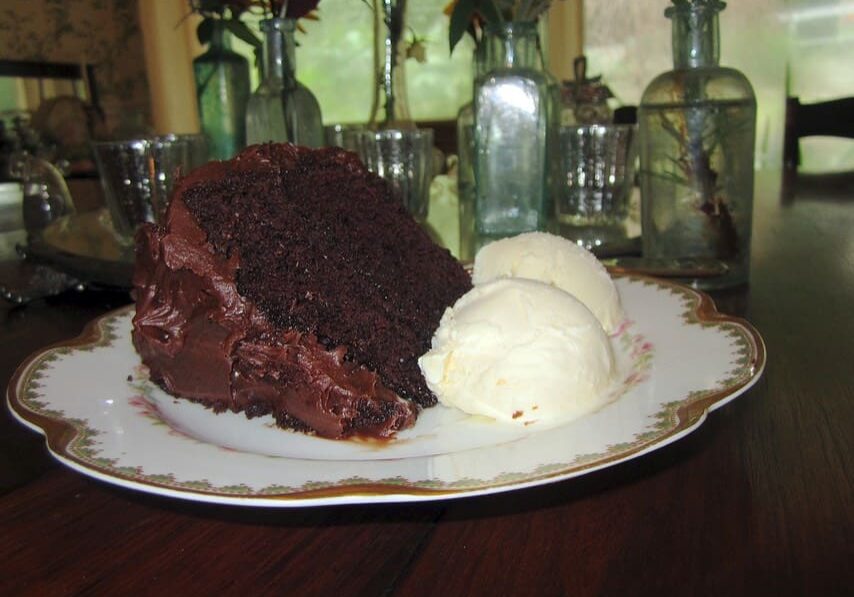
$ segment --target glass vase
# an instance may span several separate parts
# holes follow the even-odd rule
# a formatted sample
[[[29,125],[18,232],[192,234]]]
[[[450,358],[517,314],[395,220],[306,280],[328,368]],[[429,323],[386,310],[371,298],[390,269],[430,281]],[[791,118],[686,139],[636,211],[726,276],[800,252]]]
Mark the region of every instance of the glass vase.
[[[207,139],[209,155],[211,159],[226,160],[232,157],[245,146],[246,140],[245,116],[250,92],[250,74],[248,62],[243,56],[231,50],[229,38],[221,21],[215,21],[209,47],[204,53],[193,60],[193,66],[200,120],[203,133]]]
[[[557,109],[554,82],[542,69],[537,26],[534,22],[510,22],[486,29],[486,72],[476,80],[474,95],[474,154],[473,165],[475,192],[475,229],[479,244],[495,239],[535,230],[545,230],[550,220],[550,173]]]
[[[374,69],[375,75],[373,101],[368,122],[371,129],[407,129],[416,128],[409,111],[406,81],[406,43],[404,37],[406,25],[407,0],[374,0]]]
[[[729,270],[722,277],[688,280],[699,288],[719,288],[741,284],[748,280],[753,198],[753,165],[756,112],[755,96],[748,80],[736,70],[719,66],[718,12],[726,5],[716,0],[693,0],[675,3],[664,14],[672,19],[674,70],[664,73],[653,80],[643,94],[638,114],[640,144],[643,245],[644,256],[654,258],[700,258],[721,260]]]
[[[261,21],[260,25],[264,36],[262,71],[262,80],[249,99],[246,116],[247,142],[253,144],[272,141],[287,142],[310,147],[321,147],[324,143],[324,134],[319,104],[310,90],[296,80],[295,45],[294,36],[296,25],[293,19],[272,18]]]

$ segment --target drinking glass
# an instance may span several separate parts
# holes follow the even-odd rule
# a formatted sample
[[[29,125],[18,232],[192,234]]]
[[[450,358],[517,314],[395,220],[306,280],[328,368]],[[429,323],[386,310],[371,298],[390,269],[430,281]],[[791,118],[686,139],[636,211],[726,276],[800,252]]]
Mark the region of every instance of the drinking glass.
[[[345,144],[352,142],[356,151],[368,169],[387,180],[395,193],[402,201],[412,215],[420,222],[425,221],[428,214],[430,186],[433,176],[433,131],[429,129],[383,129],[381,130],[365,130],[349,132],[344,136]]]
[[[356,149],[353,145],[354,138],[352,133],[365,130],[365,125],[359,124],[343,124],[337,123],[324,126],[324,138],[326,147],[340,147],[352,151]]]
[[[119,141],[93,142],[94,153],[105,197],[106,204],[111,216],[114,229],[122,240],[127,243],[131,242],[136,228],[144,222],[162,222],[173,186],[179,177],[208,160],[204,135],[170,135]]]
[[[632,125],[596,124],[563,126],[559,129],[559,176],[555,207],[560,234],[591,250],[605,250],[627,244],[625,222],[628,215],[629,198],[634,180],[636,156],[636,127]]]

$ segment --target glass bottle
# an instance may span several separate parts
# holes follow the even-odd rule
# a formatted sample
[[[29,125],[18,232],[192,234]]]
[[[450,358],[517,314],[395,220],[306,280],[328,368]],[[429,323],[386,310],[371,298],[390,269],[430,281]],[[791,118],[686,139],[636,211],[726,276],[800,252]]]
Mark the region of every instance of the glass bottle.
[[[458,255],[461,261],[473,261],[476,251],[474,174],[473,168],[474,154],[474,106],[472,100],[461,107],[457,116],[457,149],[458,153],[457,180],[459,224],[459,247]],[[473,72],[473,84],[485,72],[486,66],[485,53],[485,43],[477,43],[473,52],[472,66]]]
[[[406,81],[406,42],[403,35],[406,30],[406,0],[374,0],[374,93],[370,116],[368,121],[370,128],[389,129],[404,129],[415,128],[409,109]]]
[[[211,159],[226,160],[234,156],[246,144],[246,121],[245,117],[250,91],[250,74],[248,62],[243,56],[231,50],[229,37],[222,22],[215,20],[208,50],[193,60],[194,77],[196,84],[196,91],[202,130],[207,139],[209,155]]]
[[[297,81],[295,75],[295,45],[294,34],[296,26],[293,19],[272,18],[261,21],[260,25],[264,36],[262,71],[262,81],[250,97],[246,113],[247,143],[252,144],[271,141],[292,143],[310,147],[321,147],[324,143],[324,136],[320,108],[316,98],[309,89]]]
[[[719,288],[745,283],[748,277],[753,197],[753,165],[756,112],[755,96],[748,80],[736,70],[719,66],[719,41],[718,14],[726,5],[718,0],[676,0],[664,13],[672,20],[674,69],[655,78],[644,91],[638,113],[640,142],[643,244],[644,257],[653,258],[709,258],[719,260],[728,267],[727,275],[688,281],[701,288]]]
[[[550,162],[557,110],[554,80],[541,70],[538,32],[536,22],[506,22],[496,26],[487,27],[486,58],[489,68],[475,83],[474,104],[474,143],[475,227],[479,243],[528,231],[545,230],[550,221]]]

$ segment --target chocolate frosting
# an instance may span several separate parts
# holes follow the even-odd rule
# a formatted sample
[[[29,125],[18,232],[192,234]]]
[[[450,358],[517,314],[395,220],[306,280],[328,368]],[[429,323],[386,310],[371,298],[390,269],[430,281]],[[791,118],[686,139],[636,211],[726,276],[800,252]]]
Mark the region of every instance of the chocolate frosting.
[[[137,263],[134,276],[136,307],[132,335],[134,345],[150,371],[150,378],[170,394],[203,403],[217,411],[243,411],[249,417],[272,413],[278,424],[335,439],[358,434],[385,439],[414,423],[419,408],[385,387],[376,373],[347,359],[347,346],[325,347],[313,334],[276,328],[255,305],[239,294],[235,280],[241,259],[236,251],[226,258],[217,254],[181,198],[181,188],[194,182],[192,174],[181,183],[172,200],[163,229],[146,224],[137,235]],[[206,176],[216,176],[217,170],[207,169]]]

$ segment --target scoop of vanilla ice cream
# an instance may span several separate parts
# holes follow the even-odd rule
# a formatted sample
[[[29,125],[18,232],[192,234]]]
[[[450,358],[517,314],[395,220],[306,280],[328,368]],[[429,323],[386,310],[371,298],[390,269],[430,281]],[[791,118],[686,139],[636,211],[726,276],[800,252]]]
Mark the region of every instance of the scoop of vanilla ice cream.
[[[471,414],[484,415],[498,420],[523,424],[557,419],[568,420],[594,410],[606,400],[605,391],[612,378],[614,364],[609,341],[598,321],[584,304],[566,292],[542,282],[519,278],[500,278],[475,287],[445,311],[429,351],[418,360],[428,386],[443,404],[460,409]]]
[[[516,277],[538,280],[566,291],[575,296],[589,308],[609,334],[615,331],[624,317],[617,289],[605,268],[592,253],[563,237],[541,232],[530,232],[513,237],[499,240],[485,246],[476,254],[473,271],[473,284],[478,285],[500,277]]]

